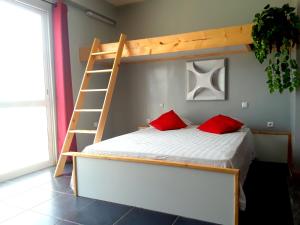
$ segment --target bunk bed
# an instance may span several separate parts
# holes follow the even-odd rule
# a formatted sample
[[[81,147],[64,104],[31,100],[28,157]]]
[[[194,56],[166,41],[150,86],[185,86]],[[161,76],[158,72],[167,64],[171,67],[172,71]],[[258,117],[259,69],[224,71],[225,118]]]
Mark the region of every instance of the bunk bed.
[[[231,225],[238,225],[240,186],[240,168],[233,168],[219,167],[214,165],[201,163],[140,157],[130,155],[106,154],[92,153],[94,152],[64,152],[62,156],[73,156],[73,174],[74,190],[76,195],[125,204],[182,216],[218,224]],[[240,53],[249,52],[252,41],[251,34],[252,24],[235,26],[181,34],[126,41],[121,59],[122,63],[135,63],[198,58],[214,56],[214,57]],[[97,61],[106,62],[115,57],[109,52],[117,52],[118,43],[101,44],[101,51],[108,53],[95,56]],[[80,51],[80,60],[86,62],[89,58],[90,49],[82,47]]]

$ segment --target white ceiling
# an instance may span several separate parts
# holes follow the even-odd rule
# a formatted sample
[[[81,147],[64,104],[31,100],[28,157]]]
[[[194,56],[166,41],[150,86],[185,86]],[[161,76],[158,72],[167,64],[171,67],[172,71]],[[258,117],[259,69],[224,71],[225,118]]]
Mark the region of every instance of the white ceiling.
[[[120,6],[130,4],[145,1],[143,0],[105,0],[111,4],[113,4],[115,6]]]

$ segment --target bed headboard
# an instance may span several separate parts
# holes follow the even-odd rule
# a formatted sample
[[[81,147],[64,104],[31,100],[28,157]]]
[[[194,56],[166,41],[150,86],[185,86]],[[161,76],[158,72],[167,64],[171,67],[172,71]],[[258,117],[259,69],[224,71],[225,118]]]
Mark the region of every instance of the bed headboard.
[[[292,145],[291,134],[292,133],[288,132],[266,131],[252,130],[252,132],[254,136],[254,143],[256,152],[256,156],[258,160],[271,162],[288,163],[291,169],[292,163]]]

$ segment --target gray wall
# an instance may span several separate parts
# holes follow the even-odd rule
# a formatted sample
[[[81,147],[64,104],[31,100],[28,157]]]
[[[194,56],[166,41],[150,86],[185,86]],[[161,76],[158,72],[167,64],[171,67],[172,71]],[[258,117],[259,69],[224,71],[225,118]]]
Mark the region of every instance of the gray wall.
[[[266,121],[274,121],[275,125],[274,130],[290,130],[290,94],[287,92],[283,94],[269,94],[265,83],[266,79],[264,71],[264,65],[259,64],[252,53],[227,56],[227,97],[227,101],[185,101],[186,72],[184,60],[169,62],[123,65],[120,77],[118,90],[122,95],[116,93],[113,101],[117,103],[115,109],[123,114],[122,118],[114,115],[113,131],[115,136],[126,131],[135,130],[138,125],[145,124],[147,118],[153,119],[164,111],[172,108],[197,124],[218,113],[223,113],[239,118],[252,128],[266,129]],[[255,13],[260,11],[266,4],[270,3],[275,6],[280,6],[288,1],[272,0],[274,1],[260,0],[250,1],[226,0],[226,7],[218,0],[146,0],[145,2],[126,6],[118,8],[118,29],[127,34],[130,39],[147,37],[193,31],[210,28],[250,23]],[[249,101],[249,109],[241,109],[242,100]],[[161,107],[162,102],[165,107]]]
[[[146,0],[143,2],[125,6],[118,8],[118,29],[126,33],[131,38],[139,38],[187,32],[196,31],[204,29],[216,28],[226,26],[238,25],[251,22],[255,14],[256,13],[262,10],[265,5],[270,4],[273,6],[281,6],[285,3],[290,3],[293,1],[285,0],[202,0]]]
[[[252,53],[226,56],[227,62],[227,99],[223,101],[190,102],[185,100],[186,73],[184,60],[165,62],[127,65],[122,64],[113,99],[109,123],[108,122],[105,137],[110,137],[131,131],[136,130],[137,126],[145,124],[147,117],[151,119],[163,112],[172,108],[197,124],[218,113],[223,113],[239,118],[252,128],[266,129],[266,121],[274,121],[275,125],[274,130],[290,130],[297,131],[296,122],[300,123],[296,116],[300,111],[299,92],[291,95],[287,92],[281,95],[277,94],[270,95],[265,84],[266,78],[264,72],[264,65],[258,64]],[[88,1],[74,0],[118,20],[117,29],[87,17],[83,12],[73,7],[69,6],[69,26],[74,97],[77,96],[85,65],[80,63],[78,57],[78,49],[82,46],[90,46],[93,38],[98,37],[105,41],[115,41],[121,31],[127,34],[129,39],[142,38],[200,30],[241,24],[251,22],[255,13],[260,11],[265,5],[269,3],[274,6],[280,6],[285,3],[293,4],[296,0],[250,0],[246,1],[232,0],[221,1],[217,0],[147,0],[141,3],[115,8],[108,4],[103,0],[99,1],[93,0]],[[294,140],[295,144],[295,158],[300,162],[299,138]],[[85,118],[81,124],[86,127],[96,121],[96,117]],[[87,138],[80,138],[78,142],[81,148],[92,142]],[[241,101],[249,101],[249,109],[241,109]],[[92,85],[99,87],[104,85],[104,81],[94,81]],[[98,99],[94,98],[87,101],[91,103],[97,103]],[[164,107],[159,106],[163,103]]]
[[[147,118],[153,119],[165,110],[174,109],[197,125],[210,117],[219,113],[223,113],[240,119],[252,128],[261,129],[266,129],[266,121],[274,121],[276,130],[290,130],[290,109],[289,93],[269,95],[265,82],[265,77],[263,73],[263,66],[258,64],[251,53],[242,56],[238,55],[231,56],[227,58],[227,100],[223,101],[185,101],[186,89],[186,77],[185,60],[180,60],[172,62],[139,64],[135,65],[122,65],[123,69],[121,75],[120,83],[126,79],[126,83],[119,85],[123,92],[127,92],[125,96],[115,95],[114,101],[118,101],[119,111],[127,109],[126,113],[127,118],[117,122],[114,132],[121,132],[117,127],[123,126],[130,130],[134,130],[139,125],[145,124]],[[249,105],[248,109],[241,109],[241,101],[248,101]],[[164,109],[159,105],[164,103]],[[113,119],[118,120],[118,116]],[[119,101],[122,99],[127,101]]]
[[[92,42],[95,37],[100,38],[104,42],[108,42],[117,41],[118,33],[115,27],[105,24],[87,16],[84,11],[80,10],[72,5],[68,5],[68,23],[70,47],[71,64],[72,80],[74,103],[76,99],[82,79],[86,63],[81,63],[79,59],[79,48],[83,46],[91,46]],[[87,1],[83,0],[75,0],[73,1],[112,18],[116,18],[116,9],[105,1],[91,0]],[[98,120],[99,115],[96,113],[82,113],[79,124],[79,127],[83,129],[95,129],[92,124]],[[93,142],[93,135],[79,134],[77,137],[78,148],[82,149]],[[102,100],[95,94],[87,94],[87,107],[95,108],[95,106],[100,106]],[[95,87],[104,86],[106,82],[98,78],[91,80],[91,87]],[[112,132],[110,123],[110,120],[104,135],[109,138]]]

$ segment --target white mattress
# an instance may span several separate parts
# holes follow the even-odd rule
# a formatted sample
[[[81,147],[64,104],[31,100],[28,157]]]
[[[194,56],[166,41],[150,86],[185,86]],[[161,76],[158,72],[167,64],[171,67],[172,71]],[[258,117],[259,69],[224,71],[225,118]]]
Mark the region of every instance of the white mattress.
[[[159,131],[150,127],[103,141],[86,147],[82,152],[109,155],[123,156],[156,159],[181,162],[202,164],[220,167],[235,168],[240,169],[240,178],[241,188],[245,179],[251,162],[254,157],[254,151],[251,131],[247,128],[243,128],[237,132],[220,135],[200,131],[193,125],[183,129],[166,131]],[[243,191],[241,191],[241,209],[245,208],[245,197]]]

